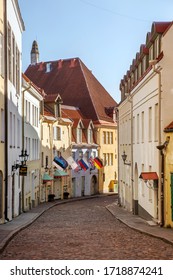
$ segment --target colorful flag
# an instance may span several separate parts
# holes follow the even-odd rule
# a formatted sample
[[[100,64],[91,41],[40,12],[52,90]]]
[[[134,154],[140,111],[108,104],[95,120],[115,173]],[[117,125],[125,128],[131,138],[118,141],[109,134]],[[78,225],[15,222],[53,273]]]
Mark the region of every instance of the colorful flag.
[[[68,164],[68,163],[62,156],[58,157],[56,156],[53,161],[62,168],[65,169],[67,168]]]
[[[89,168],[86,162],[82,159],[78,160],[78,163],[84,171],[85,171]]]
[[[90,168],[91,167],[93,170],[95,167],[94,160],[91,156],[89,159]]]
[[[70,156],[70,158],[69,156],[66,160],[73,170],[75,170],[79,167],[78,166],[74,159]]]
[[[63,168],[59,166],[61,165],[58,165],[53,159],[52,165],[56,166],[56,168],[62,171],[63,171]]]
[[[101,169],[103,166],[103,164],[101,160],[97,157],[95,158],[94,159],[94,165],[95,165],[97,169]]]

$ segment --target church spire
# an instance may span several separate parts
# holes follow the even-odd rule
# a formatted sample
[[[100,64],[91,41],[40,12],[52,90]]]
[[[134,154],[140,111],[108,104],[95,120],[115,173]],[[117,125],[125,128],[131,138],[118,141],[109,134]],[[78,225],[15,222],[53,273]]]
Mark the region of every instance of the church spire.
[[[31,56],[31,63],[32,65],[38,63],[39,61],[39,54],[38,45],[36,40],[34,40],[32,45]]]

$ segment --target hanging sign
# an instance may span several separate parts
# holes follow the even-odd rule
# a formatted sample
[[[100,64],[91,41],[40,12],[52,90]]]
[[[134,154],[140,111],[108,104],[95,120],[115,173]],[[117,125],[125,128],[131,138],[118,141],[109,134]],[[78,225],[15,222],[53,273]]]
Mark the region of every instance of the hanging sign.
[[[27,166],[20,166],[19,172],[19,176],[27,176]]]

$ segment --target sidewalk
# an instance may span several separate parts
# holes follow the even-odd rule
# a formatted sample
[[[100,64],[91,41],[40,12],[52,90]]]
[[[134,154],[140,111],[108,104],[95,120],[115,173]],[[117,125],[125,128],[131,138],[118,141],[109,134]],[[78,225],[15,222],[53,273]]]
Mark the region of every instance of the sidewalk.
[[[125,224],[129,227],[133,229],[146,234],[163,240],[173,245],[173,228],[163,228],[151,221],[147,221],[143,219],[136,215],[134,215],[123,208],[119,206],[118,206],[117,202],[107,206],[107,210],[111,212],[114,217],[120,221]]]
[[[97,196],[92,196],[76,198],[59,201],[49,202],[43,203],[29,211],[20,215],[11,221],[5,224],[0,224],[0,252],[2,252],[8,243],[13,237],[15,235],[20,231],[28,226],[33,222],[47,210],[59,204],[67,203],[80,200],[87,199],[91,199],[102,195],[95,195]],[[146,221],[141,218],[137,216],[133,215],[121,207],[118,206],[116,201],[115,203],[111,204],[106,207],[109,212],[119,220],[131,228],[147,234],[161,239],[172,244],[173,246],[173,229],[162,228],[157,225],[149,225]]]

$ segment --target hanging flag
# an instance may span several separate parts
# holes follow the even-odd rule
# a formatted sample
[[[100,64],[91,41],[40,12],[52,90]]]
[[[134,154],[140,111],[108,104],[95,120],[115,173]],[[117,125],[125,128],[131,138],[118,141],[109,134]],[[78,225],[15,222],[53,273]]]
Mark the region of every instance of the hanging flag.
[[[74,159],[70,156],[70,158],[69,156],[66,160],[73,170],[75,170],[79,167],[78,166]]]
[[[52,165],[53,165],[58,169],[62,171],[63,171],[63,168],[59,166],[61,165],[58,165],[53,159]]]
[[[93,170],[95,167],[94,160],[91,156],[89,159],[90,168],[91,167]]]
[[[68,164],[68,163],[62,156],[58,157],[56,156],[53,161],[62,168],[65,169],[67,168]]]
[[[101,169],[103,166],[103,164],[101,160],[97,157],[95,158],[94,159],[94,165],[95,165],[97,169]]]
[[[87,163],[82,159],[78,160],[78,163],[85,172],[88,168],[89,168]]]

